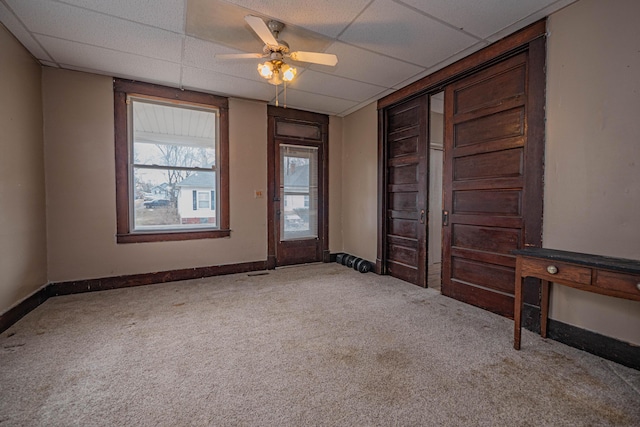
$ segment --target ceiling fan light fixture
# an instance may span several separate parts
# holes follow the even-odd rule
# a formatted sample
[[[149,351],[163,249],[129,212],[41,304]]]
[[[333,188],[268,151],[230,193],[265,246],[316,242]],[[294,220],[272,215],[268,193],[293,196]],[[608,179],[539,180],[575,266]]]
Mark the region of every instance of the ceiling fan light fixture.
[[[274,74],[274,64],[270,61],[266,61],[266,62],[259,64],[257,69],[261,77],[265,78],[266,79],[271,79]]]
[[[283,64],[281,68],[282,72],[282,77],[285,82],[289,82],[293,80],[295,77],[297,73],[297,69],[288,65],[289,64]]]
[[[261,77],[266,78],[270,84],[278,85],[284,82],[289,82],[293,80],[297,74],[297,70],[280,60],[272,60],[259,64],[257,69]]]

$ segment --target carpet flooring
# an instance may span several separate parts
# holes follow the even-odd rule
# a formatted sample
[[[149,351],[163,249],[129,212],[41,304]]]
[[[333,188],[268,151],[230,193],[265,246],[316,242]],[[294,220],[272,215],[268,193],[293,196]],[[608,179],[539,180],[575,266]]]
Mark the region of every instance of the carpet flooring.
[[[523,331],[522,351],[512,349],[513,321],[389,277],[359,273],[338,264],[317,264],[270,271],[262,275],[242,274],[51,298],[0,335],[0,426],[508,426],[640,426],[640,372]]]

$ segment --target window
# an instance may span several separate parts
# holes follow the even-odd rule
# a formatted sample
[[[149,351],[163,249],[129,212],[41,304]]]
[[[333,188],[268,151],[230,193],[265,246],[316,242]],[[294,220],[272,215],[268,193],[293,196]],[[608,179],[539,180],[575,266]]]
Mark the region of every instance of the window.
[[[197,209],[210,209],[210,194],[214,192],[212,191],[210,192],[198,192],[198,202]]]
[[[228,166],[228,123],[227,98],[142,83],[116,80],[114,85],[116,142],[116,175],[117,241],[121,243],[212,238],[229,236]]]
[[[285,144],[280,144],[281,184],[280,194],[284,202],[284,215],[281,219],[281,240],[305,239],[318,237],[318,173],[317,169],[318,157],[318,148]]]

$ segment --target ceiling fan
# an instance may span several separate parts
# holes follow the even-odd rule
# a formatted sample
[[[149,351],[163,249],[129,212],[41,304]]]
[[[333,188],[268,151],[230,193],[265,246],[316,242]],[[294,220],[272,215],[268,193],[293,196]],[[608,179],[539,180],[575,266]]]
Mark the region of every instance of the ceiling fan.
[[[297,51],[291,52],[288,43],[278,38],[279,34],[285,26],[280,21],[270,20],[267,25],[261,17],[250,15],[246,15],[245,20],[262,41],[265,43],[262,53],[228,54],[216,54],[214,57],[224,59],[240,59],[269,58],[266,62],[258,65],[258,71],[261,76],[268,80],[270,84],[278,85],[283,82],[289,82],[295,77],[297,70],[284,62],[285,57],[294,61],[311,63],[331,66],[335,66],[338,61],[337,55],[332,54],[313,52]]]

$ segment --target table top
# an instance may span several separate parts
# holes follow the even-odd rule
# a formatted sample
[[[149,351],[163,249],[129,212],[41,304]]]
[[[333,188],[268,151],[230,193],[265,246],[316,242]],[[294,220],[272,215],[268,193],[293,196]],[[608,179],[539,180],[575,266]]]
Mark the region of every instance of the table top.
[[[616,271],[634,274],[640,274],[640,261],[622,258],[618,258],[567,251],[553,249],[529,247],[512,251],[513,254],[559,261]]]

